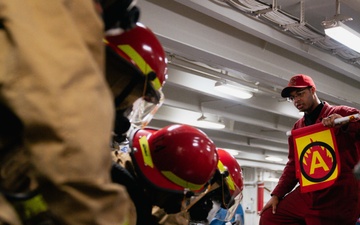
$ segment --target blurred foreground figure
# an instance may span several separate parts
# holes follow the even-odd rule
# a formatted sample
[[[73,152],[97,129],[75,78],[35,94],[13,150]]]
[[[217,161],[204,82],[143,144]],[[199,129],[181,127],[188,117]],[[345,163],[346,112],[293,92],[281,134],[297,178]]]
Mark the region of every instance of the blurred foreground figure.
[[[12,0],[0,2],[0,134],[0,224],[127,224],[130,205],[128,195],[122,186],[112,183],[110,178],[111,158],[107,150],[112,131],[114,116],[114,108],[112,98],[104,76],[104,47],[103,40],[104,30],[122,23],[126,29],[130,29],[133,22],[122,22],[126,13],[131,11],[132,1],[101,1],[101,4],[86,0],[70,1],[46,0],[26,1]],[[115,13],[104,16],[120,15],[109,21],[105,29],[101,11]],[[117,9],[103,8],[100,6],[113,6],[115,2],[119,3]]]

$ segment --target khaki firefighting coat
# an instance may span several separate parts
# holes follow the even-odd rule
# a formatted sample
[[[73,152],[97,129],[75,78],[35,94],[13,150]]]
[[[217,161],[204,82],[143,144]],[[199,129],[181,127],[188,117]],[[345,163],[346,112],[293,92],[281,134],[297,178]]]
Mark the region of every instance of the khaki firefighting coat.
[[[0,1],[0,83],[0,103],[9,108],[20,120],[23,126],[23,139],[18,141],[23,143],[19,147],[25,154],[31,173],[42,190],[42,194],[50,210],[65,224],[108,224],[115,225],[128,224],[129,197],[122,186],[111,183],[109,171],[111,166],[111,159],[109,145],[113,121],[113,103],[111,94],[106,84],[103,71],[104,58],[103,35],[103,26],[101,18],[92,1],[84,0],[38,0],[34,1],[14,0]],[[21,224],[15,212],[0,193],[0,223]],[[4,162],[5,154],[0,147],[0,161]],[[6,163],[15,158],[6,154]],[[5,184],[9,177],[0,177]],[[11,168],[15,171],[20,168]]]

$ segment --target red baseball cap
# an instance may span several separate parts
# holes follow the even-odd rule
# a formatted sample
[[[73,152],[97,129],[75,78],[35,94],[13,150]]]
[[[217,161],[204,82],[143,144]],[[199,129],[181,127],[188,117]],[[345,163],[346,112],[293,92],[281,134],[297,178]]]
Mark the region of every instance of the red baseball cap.
[[[308,76],[303,74],[297,74],[291,78],[287,86],[282,90],[281,95],[283,98],[290,97],[290,92],[291,92],[296,89],[299,89],[308,87],[312,87],[316,88],[315,84],[311,77]]]

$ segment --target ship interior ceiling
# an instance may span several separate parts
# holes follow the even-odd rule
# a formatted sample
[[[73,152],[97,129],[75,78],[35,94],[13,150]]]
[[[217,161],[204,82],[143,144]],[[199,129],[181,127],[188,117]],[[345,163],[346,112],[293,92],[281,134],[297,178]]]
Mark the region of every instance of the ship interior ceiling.
[[[311,75],[315,82],[319,98],[334,105],[345,105],[360,108],[360,54],[326,36],[324,32],[324,25],[339,20],[360,34],[360,0],[354,0],[245,0],[139,0],[138,4],[141,11],[140,21],[152,29],[163,45],[168,57],[168,78],[163,89],[166,99],[148,126],[157,128],[180,123],[195,124],[200,117],[222,122],[226,127],[219,129],[212,129],[200,127],[215,143],[220,148],[235,150],[235,156],[243,167],[254,167],[274,171],[281,171],[287,161],[288,145],[286,132],[290,130],[296,120],[302,116],[290,102],[280,96],[281,89],[286,86],[291,76],[300,73]],[[240,99],[229,94],[223,94],[213,88],[222,82],[239,89],[244,89],[254,95],[248,99]],[[277,162],[265,160],[267,156],[279,157],[283,160]]]

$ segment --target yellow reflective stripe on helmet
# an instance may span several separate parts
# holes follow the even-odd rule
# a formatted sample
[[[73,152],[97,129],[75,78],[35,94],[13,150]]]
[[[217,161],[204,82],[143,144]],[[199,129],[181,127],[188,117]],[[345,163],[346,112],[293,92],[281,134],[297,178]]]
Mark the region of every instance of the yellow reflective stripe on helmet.
[[[119,45],[118,48],[119,48],[125,53],[135,62],[142,72],[146,75],[153,71],[152,69],[138,52],[129,45]]]
[[[161,171],[162,174],[171,181],[176,184],[185,188],[187,188],[191,190],[198,190],[204,186],[202,185],[194,184],[186,181],[177,176],[173,173],[169,171]]]
[[[236,188],[235,189],[235,184],[231,176],[229,175],[230,176],[226,177],[226,179],[228,186],[230,190],[235,190]]]
[[[151,167],[152,168],[154,167],[153,162],[152,160],[150,151],[148,142],[146,136],[142,136],[139,140],[139,142],[143,158],[146,165]]]
[[[229,176],[226,177],[226,181],[230,190],[235,190],[235,184],[231,176],[230,177],[230,173]],[[223,173],[226,171],[227,171],[227,169],[219,159],[218,164],[219,165],[217,165],[220,172]]]
[[[138,52],[129,45],[119,45],[118,48],[119,48],[131,58],[137,65],[146,77],[150,72],[153,72],[153,70],[151,67],[143,58]],[[155,90],[159,90],[161,87],[161,83],[157,76],[155,79],[151,81],[152,84]]]
[[[159,90],[161,87],[161,83],[159,79],[158,78],[157,76],[153,81],[151,81],[155,90]]]

